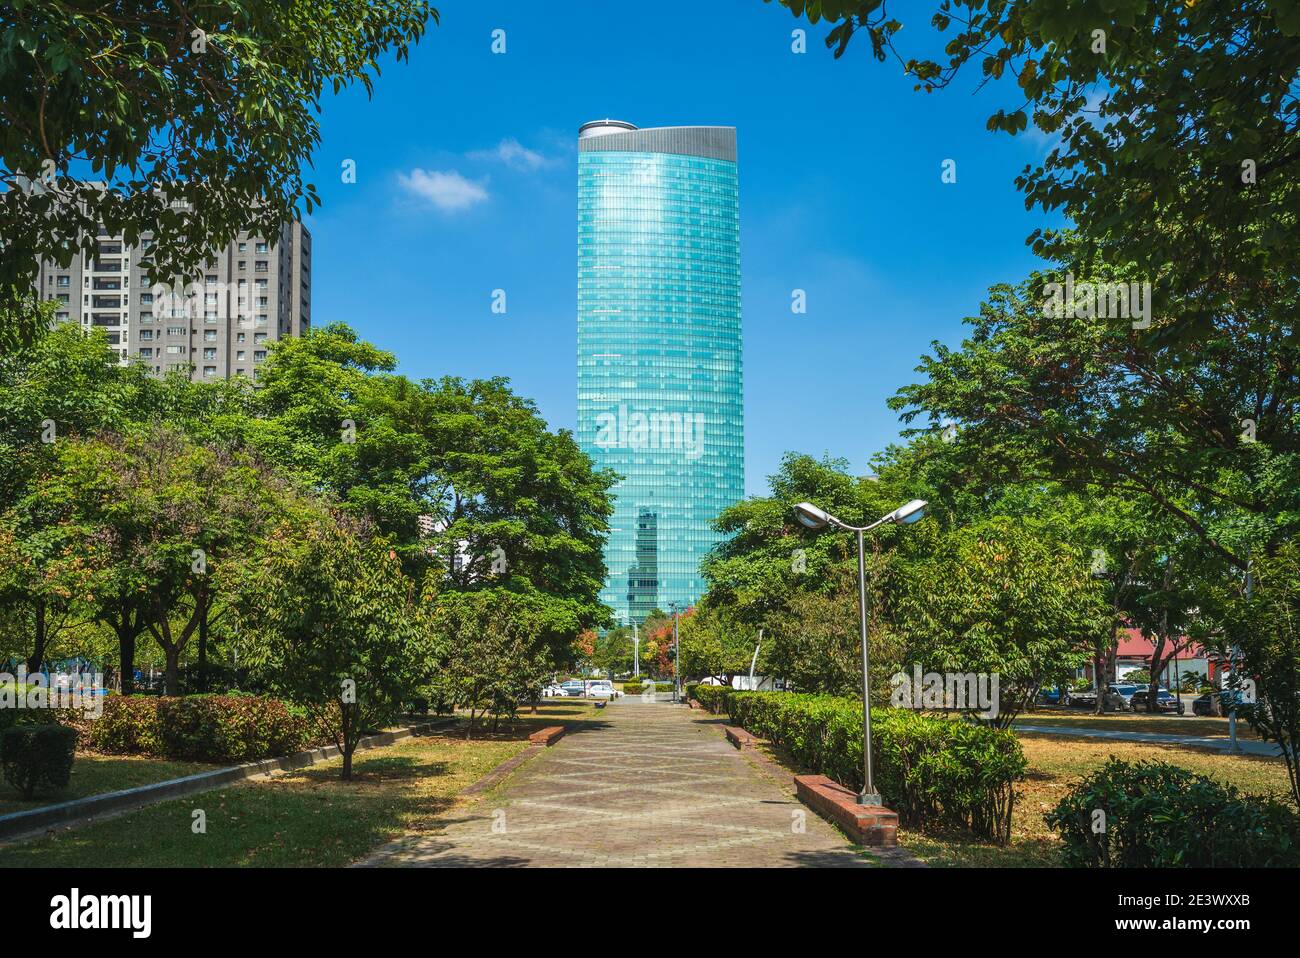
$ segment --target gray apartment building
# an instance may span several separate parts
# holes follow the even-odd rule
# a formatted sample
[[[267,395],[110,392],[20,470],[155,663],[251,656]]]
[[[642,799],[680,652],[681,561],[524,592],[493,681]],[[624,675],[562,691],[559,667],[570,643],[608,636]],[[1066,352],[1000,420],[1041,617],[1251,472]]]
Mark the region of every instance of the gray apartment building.
[[[174,284],[150,286],[147,273],[153,234],[145,233],[135,249],[101,228],[94,257],[79,253],[65,269],[52,260],[41,262],[36,283],[41,299],[58,301],[57,320],[78,323],[86,330],[102,328],[124,364],[137,356],[158,376],[174,370],[188,371],[193,380],[216,380],[240,375],[255,379],[273,341],[300,335],[310,327],[311,237],[299,222],[284,225],[276,237],[245,234],[213,255],[196,276]]]

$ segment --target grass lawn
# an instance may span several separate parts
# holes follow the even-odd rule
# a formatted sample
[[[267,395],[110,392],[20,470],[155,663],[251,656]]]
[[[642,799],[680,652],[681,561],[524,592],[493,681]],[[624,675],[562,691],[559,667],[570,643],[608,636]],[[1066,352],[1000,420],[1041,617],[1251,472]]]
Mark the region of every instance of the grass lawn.
[[[69,785],[66,790],[51,794],[39,794],[29,801],[22,798],[20,794],[6,783],[0,780],[0,815],[37,808],[43,806],[182,777],[211,769],[217,766],[137,756],[116,756],[78,751],[74,762]]]
[[[1289,787],[1285,767],[1280,758],[1227,755],[1207,750],[1168,745],[1021,733],[1020,737],[1029,766],[1026,780],[1020,783],[1014,812],[1012,842],[1004,848],[981,844],[962,834],[937,836],[899,828],[899,842],[915,855],[935,866],[1016,867],[1055,866],[1059,839],[1046,826],[1041,816],[1063,798],[1070,786],[1113,756],[1124,761],[1157,760],[1168,762],[1258,795],[1270,795],[1289,802]]]
[[[1227,717],[1202,717],[1150,716],[1143,713],[1107,713],[1100,716],[1081,710],[1076,712],[1060,711],[1026,713],[1018,718],[1016,724],[1023,725],[1062,726],[1081,728],[1096,728],[1206,737],[1226,737],[1230,734]],[[1258,740],[1258,736],[1245,721],[1238,721],[1238,738]]]
[[[35,840],[0,847],[0,868],[29,866],[134,867],[275,867],[280,866],[335,867],[345,865],[405,831],[421,831],[431,820],[454,804],[458,793],[528,745],[523,722],[511,733],[481,734],[467,741],[456,726],[438,734],[410,738],[383,748],[356,753],[353,782],[339,780],[340,759],[305,769],[165,802],[129,814]],[[206,813],[206,834],[194,834],[192,812],[200,808]]]

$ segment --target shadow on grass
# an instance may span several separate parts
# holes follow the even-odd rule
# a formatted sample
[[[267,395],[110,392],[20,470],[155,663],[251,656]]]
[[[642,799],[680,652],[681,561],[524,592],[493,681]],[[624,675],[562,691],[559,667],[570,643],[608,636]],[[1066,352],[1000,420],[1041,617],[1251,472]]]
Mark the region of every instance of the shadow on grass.
[[[156,804],[122,816],[90,823],[26,842],[0,847],[0,867],[339,867],[356,860],[401,832],[427,830],[455,803],[457,791],[477,773],[460,758],[474,751],[474,743],[422,740],[433,755],[384,752],[357,752],[352,781],[342,781],[338,762]],[[400,743],[392,748],[409,748],[416,743]]]

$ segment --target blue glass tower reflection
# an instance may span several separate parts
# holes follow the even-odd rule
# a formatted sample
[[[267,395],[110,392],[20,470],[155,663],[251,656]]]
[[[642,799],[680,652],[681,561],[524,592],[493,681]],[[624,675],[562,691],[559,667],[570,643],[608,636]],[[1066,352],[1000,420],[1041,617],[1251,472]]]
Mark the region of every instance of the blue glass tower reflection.
[[[653,609],[694,604],[703,590],[698,563],[719,538],[710,528],[711,519],[743,496],[743,423],[738,200],[735,130],[724,126],[641,129],[620,121],[605,120],[584,124],[579,131],[578,232],[578,441],[599,466],[611,468],[625,478],[615,488],[616,508],[605,556],[609,574],[602,597],[621,621],[640,620]]]

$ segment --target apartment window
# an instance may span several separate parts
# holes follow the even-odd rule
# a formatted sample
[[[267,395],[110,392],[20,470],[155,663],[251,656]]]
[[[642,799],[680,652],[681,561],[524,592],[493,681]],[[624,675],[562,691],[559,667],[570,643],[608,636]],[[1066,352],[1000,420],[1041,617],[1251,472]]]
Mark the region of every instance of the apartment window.
[[[261,292],[265,292],[268,288],[269,279],[262,278],[255,280],[257,288]]]
[[[254,334],[254,343],[260,343],[265,341],[267,337],[267,333],[263,332],[259,332]]]
[[[268,272],[268,262],[264,260],[257,260],[255,263],[255,272]]]
[[[61,288],[66,288],[70,287],[70,277],[66,275],[59,275],[56,280],[56,287]]]
[[[261,307],[266,308],[269,304],[269,298],[265,296],[261,296],[263,297],[258,297],[255,305]]]
[[[269,247],[268,243],[263,241],[256,244],[255,252],[261,254],[265,254],[269,252]]]
[[[267,350],[254,350],[254,360],[258,362],[265,360],[267,356]]]
[[[244,343],[247,335],[243,332],[238,332],[236,341],[239,343]]]
[[[56,314],[56,320],[61,322],[69,319],[69,312],[60,312]]]
[[[243,253],[247,251],[247,242],[239,242],[237,248],[239,253]]]
[[[139,339],[142,341],[153,341],[153,330],[147,329],[139,330]]]
[[[210,377],[215,376],[216,372],[216,366],[203,366],[203,375],[206,377]]]
[[[217,351],[215,347],[207,347],[203,349],[203,359],[208,360],[215,360]]]
[[[167,329],[167,335],[174,336],[180,336],[187,335],[189,331],[188,327],[180,326],[169,326]]]
[[[267,314],[259,314],[256,318],[256,326],[265,326],[268,322],[268,318]]]
[[[144,358],[153,358],[153,351],[151,347],[144,347],[139,350],[139,355]]]
[[[186,349],[185,345],[169,345],[165,348],[167,353],[173,355],[181,355],[185,353]]]
[[[203,334],[203,339],[206,341],[217,341],[217,330],[205,330]]]
[[[239,260],[237,263],[237,268],[240,270],[246,270],[246,260]]]
[[[236,359],[239,361],[244,361],[246,357],[246,352],[243,350],[238,350],[237,352]]]
[[[64,293],[62,294],[57,294],[56,299],[60,302],[65,305],[69,305],[70,301],[69,294]]]
[[[140,293],[140,305],[151,305],[154,300],[153,293]]]

